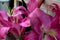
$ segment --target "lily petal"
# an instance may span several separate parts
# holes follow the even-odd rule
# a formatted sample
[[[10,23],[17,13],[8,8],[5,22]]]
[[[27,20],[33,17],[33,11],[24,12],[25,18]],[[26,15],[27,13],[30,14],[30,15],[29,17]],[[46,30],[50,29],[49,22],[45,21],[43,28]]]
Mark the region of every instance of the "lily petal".
[[[55,15],[49,26],[50,26],[50,31],[52,29],[56,34],[55,35],[57,40],[60,40],[60,35],[59,37],[60,33],[60,9],[58,5],[57,4],[53,4],[57,7],[54,8]]]
[[[28,4],[28,8],[27,6],[29,12],[31,13],[35,8],[40,8],[40,4],[41,5],[43,0],[29,0]]]
[[[34,20],[32,21],[34,24],[31,25],[34,25],[38,27],[38,26],[40,27],[42,24],[45,28],[49,29],[49,27],[48,26],[52,19],[52,16],[51,16],[43,12],[42,10],[39,9],[39,8],[37,8],[31,13],[30,17],[31,17],[31,20]],[[35,23],[34,22],[35,22]],[[36,25],[37,24],[37,25]]]
[[[21,6],[14,8],[14,14],[18,14],[17,13],[19,10],[22,11],[26,12],[28,15],[28,12],[25,7]]]
[[[0,27],[0,38],[3,39],[5,38],[10,28],[11,27]]]
[[[22,23],[19,24],[23,27],[29,27],[30,25],[30,19],[29,18],[25,18]]]
[[[5,10],[0,10],[0,18],[2,18],[7,21],[8,21],[8,16],[7,12],[3,11]]]
[[[30,31],[26,36],[25,34],[24,40],[39,40],[39,38],[38,33],[37,35],[34,31]],[[40,38],[40,40],[41,40],[41,39]]]

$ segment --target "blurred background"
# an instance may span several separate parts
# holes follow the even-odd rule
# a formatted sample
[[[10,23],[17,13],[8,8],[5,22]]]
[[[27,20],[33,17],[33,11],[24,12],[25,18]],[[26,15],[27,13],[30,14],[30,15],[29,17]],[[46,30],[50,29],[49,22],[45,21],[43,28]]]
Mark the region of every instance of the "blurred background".
[[[21,3],[22,0],[0,0],[0,10],[3,10],[8,11],[8,8],[13,9],[13,7],[19,6],[24,4]],[[41,9],[45,12],[50,13],[48,14],[52,14],[52,12],[51,12],[45,8],[43,4],[42,4],[41,8],[39,9]],[[44,0],[48,3],[49,1],[49,3],[53,1],[54,2],[60,3],[60,0]],[[29,0],[24,0],[26,4],[27,3],[28,3]],[[26,6],[25,4],[24,6]]]
[[[11,9],[12,9],[14,5],[14,2],[16,1],[16,6],[18,6],[22,4],[21,1],[23,0],[4,0],[0,0],[0,10],[6,10],[7,12],[9,6]],[[28,2],[28,0],[24,0],[27,4]]]

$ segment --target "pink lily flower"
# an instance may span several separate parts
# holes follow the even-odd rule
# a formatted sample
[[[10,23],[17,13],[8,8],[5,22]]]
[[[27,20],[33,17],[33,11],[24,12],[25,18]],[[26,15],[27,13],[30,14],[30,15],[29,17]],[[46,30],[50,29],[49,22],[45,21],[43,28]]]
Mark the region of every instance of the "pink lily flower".
[[[41,25],[42,26],[42,23],[44,26],[47,26],[47,24],[51,22],[52,19],[52,16],[49,15],[43,12],[42,10],[39,9],[39,8],[36,8],[29,16],[30,17],[31,25],[32,25],[32,31],[34,31],[34,32],[32,32],[33,35],[31,35],[30,33],[24,37],[25,40],[30,40],[31,39],[31,40],[42,40],[43,34],[42,30],[40,30]],[[28,37],[30,34],[32,37]],[[36,37],[39,37],[36,39]],[[35,34],[35,36],[33,36]],[[45,18],[46,17],[46,19]],[[41,19],[41,20],[40,19]],[[44,21],[43,20],[44,20]],[[37,35],[37,36],[36,35]],[[36,37],[35,36],[36,36]]]
[[[20,36],[24,28],[24,27],[29,27],[30,25],[30,20],[27,18],[23,18],[21,14],[9,16],[6,12],[5,14],[5,11],[0,11],[0,16],[1,14],[0,19],[0,23],[2,27],[7,26],[5,27],[10,27],[11,29],[9,31],[10,32],[16,37]],[[25,11],[24,11],[23,7],[21,11],[25,13],[27,12]],[[19,9],[21,9],[20,7]],[[6,32],[8,33],[8,31]],[[7,25],[7,23],[8,23],[8,24]],[[26,23],[26,26],[25,25]],[[23,28],[22,29],[22,27],[23,27]],[[1,32],[1,34],[2,34],[2,33]]]
[[[53,10],[55,12],[55,16],[53,17],[45,13],[41,10],[38,8],[37,8],[31,13],[29,17],[30,17],[31,25],[33,26],[31,31],[32,31],[34,32],[30,32],[23,38],[26,40],[60,40],[60,23],[59,25],[60,21],[59,23],[60,19],[59,16],[60,18],[60,13],[59,15],[60,11],[60,8],[57,6],[55,5],[57,4],[53,4],[54,6],[52,7],[55,7]],[[58,10],[58,8],[59,8],[59,9]],[[32,33],[32,34],[31,35],[31,33]],[[38,37],[38,38],[37,39],[37,37]]]
[[[30,20],[28,16],[29,16],[30,12],[29,10],[26,10],[23,6],[21,6],[14,9],[14,15],[13,16],[18,16],[19,15],[20,17],[19,18],[21,19],[21,18],[20,18],[21,16],[20,15],[25,14],[26,17],[28,17],[28,18],[25,18],[24,20],[27,19],[27,21],[23,21],[22,23],[20,23],[21,26],[25,26],[26,27],[26,26],[30,26]],[[36,4],[38,5],[38,7],[40,7],[39,4],[37,4],[38,2],[37,0],[35,0],[35,4],[33,3],[34,5]],[[32,7],[33,5],[31,5],[31,4],[33,0],[30,0],[31,2],[30,4]],[[36,8],[36,6],[34,6],[34,9]],[[30,7],[28,3],[28,7]],[[19,10],[21,10],[19,11]],[[33,10],[33,9],[32,9]],[[22,12],[23,11],[23,12]],[[22,19],[23,19],[23,18]],[[27,24],[27,25],[26,25]]]
[[[30,5],[31,5],[31,7],[36,4],[37,5],[37,7],[35,5],[33,9],[32,8],[29,10],[29,9],[28,10],[22,6],[16,8],[14,8],[13,15],[8,15],[5,11],[0,11],[0,14],[1,16],[0,16],[0,21],[1,23],[0,23],[1,25],[0,26],[2,26],[0,31],[2,31],[3,30],[4,31],[4,35],[3,32],[0,34],[1,36],[0,36],[1,39],[2,37],[4,38],[6,34],[7,35],[8,34],[8,31],[11,32],[17,39],[21,34],[24,31],[25,27],[29,27],[30,26],[30,18],[28,17],[31,11],[32,12],[36,8],[41,6],[39,6],[38,1],[37,0],[35,0],[35,4],[33,3],[33,5],[31,5],[32,2],[32,0],[30,0],[31,1],[30,4],[28,4],[28,6],[30,8]],[[24,19],[22,15],[24,14],[25,18]],[[32,10],[30,11],[30,10]],[[5,33],[7,33],[5,34]],[[20,11],[19,11],[20,10]],[[5,26],[6,26],[6,27]],[[4,30],[3,29],[4,29]],[[2,35],[1,35],[2,34]]]

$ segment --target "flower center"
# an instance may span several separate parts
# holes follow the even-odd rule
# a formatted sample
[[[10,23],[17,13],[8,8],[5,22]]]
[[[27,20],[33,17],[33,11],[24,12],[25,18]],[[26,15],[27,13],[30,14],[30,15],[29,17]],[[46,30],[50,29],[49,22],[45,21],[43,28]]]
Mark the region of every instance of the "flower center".
[[[48,34],[54,37],[55,39],[56,40],[57,40],[56,35],[55,37],[56,33],[54,30],[49,30],[45,31],[45,29],[42,25],[41,29],[43,32],[43,39],[41,40],[44,40],[46,35],[48,35]]]

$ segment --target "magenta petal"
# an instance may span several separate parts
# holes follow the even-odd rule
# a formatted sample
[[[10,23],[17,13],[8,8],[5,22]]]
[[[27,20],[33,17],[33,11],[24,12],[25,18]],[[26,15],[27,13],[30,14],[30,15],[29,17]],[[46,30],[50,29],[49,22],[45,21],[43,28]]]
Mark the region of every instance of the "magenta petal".
[[[18,37],[21,33],[21,26],[17,24],[13,24],[10,31],[15,37]]]
[[[60,15],[60,8],[58,4],[55,3],[51,3],[53,4],[49,5],[53,7],[52,11],[55,12],[55,13],[57,16]]]
[[[60,36],[60,26],[59,21],[59,17],[55,17],[51,23],[50,25],[51,27],[49,28],[53,30],[54,32],[55,30],[56,35],[54,35],[58,37],[56,38],[60,40],[59,38],[60,38],[59,34]]]
[[[60,35],[59,37],[60,34],[59,34],[56,36],[57,40],[60,40]]]
[[[27,13],[26,15],[28,14],[28,12],[25,7],[22,6],[18,6],[18,7],[14,8],[14,15],[16,15],[18,13],[18,14],[22,14],[22,13],[19,13],[19,11],[21,12],[22,10],[23,12]],[[24,14],[24,13],[23,13]]]
[[[7,34],[10,28],[11,27],[0,27],[0,37],[1,39],[6,37]]]
[[[18,30],[15,28],[14,28],[9,31],[16,37],[20,36],[19,35]]]
[[[24,40],[38,40],[39,38],[39,37],[34,31],[30,31],[27,35],[24,36]]]
[[[49,27],[48,26],[52,19],[52,16],[49,15],[45,13],[41,10],[37,8],[35,11],[35,13],[41,21],[43,26],[48,29]]]
[[[14,14],[12,16],[16,18],[18,18],[18,19],[19,24],[22,20],[23,18],[23,14],[26,18],[27,17],[29,13],[23,6],[19,6],[19,7],[14,8]]]
[[[22,34],[25,28],[20,26],[19,24],[13,24],[13,26],[12,26],[10,31],[15,37],[19,37],[21,34],[21,32]]]
[[[38,0],[30,0],[28,4],[28,11],[31,12],[36,8],[38,8],[39,7]]]
[[[59,20],[60,22],[59,17],[55,17],[51,23],[50,26],[51,24],[51,29],[60,30],[60,27]]]
[[[55,12],[55,15],[51,23],[50,24],[50,30],[51,28],[54,32],[55,30],[56,35],[55,35],[57,39],[58,40],[60,40],[60,35],[59,37],[60,33],[60,9],[58,5],[54,3],[53,2],[54,7],[53,11]]]
[[[47,28],[47,29],[50,28],[48,26],[52,19],[52,16],[49,15],[43,12],[42,10],[39,9],[39,8],[36,8],[31,14],[30,16],[32,21],[33,20],[32,22],[34,23],[35,22],[35,25],[38,24],[38,23],[41,24],[41,22],[42,22],[42,24],[44,27]],[[37,20],[37,22],[35,22]],[[40,22],[40,21],[42,21]],[[35,17],[35,18],[34,18]],[[34,20],[33,19],[34,19]],[[38,19],[38,20],[37,19]]]
[[[21,23],[23,18],[22,17],[21,15],[12,15],[14,16],[11,16],[8,18],[8,22],[13,23]],[[16,22],[17,19],[18,22]]]
[[[40,32],[40,36],[39,34],[35,34],[37,33],[32,30],[29,32],[27,32],[29,33],[24,36],[24,40],[42,40],[42,34],[44,33]]]
[[[41,21],[39,19],[36,15],[37,14],[32,13],[29,15],[32,27],[35,31],[39,34],[41,30],[40,29],[41,25]]]
[[[55,10],[54,8],[55,11],[54,11],[56,14],[51,23],[50,24],[51,27],[49,28],[52,29],[58,34],[59,33],[60,35],[60,8],[59,10],[57,6]],[[55,3],[55,5],[56,5],[56,4]]]
[[[23,27],[29,27],[30,25],[30,19],[29,18],[25,18],[22,23],[19,24]]]
[[[1,23],[0,27],[2,25],[3,26],[12,27],[12,23],[3,19],[0,19],[0,25]],[[7,25],[7,23],[8,23],[8,24]]]
[[[0,18],[2,18],[7,21],[8,21],[8,17],[7,12],[3,11],[5,10],[0,10]]]

